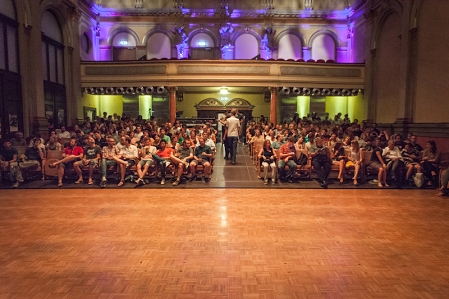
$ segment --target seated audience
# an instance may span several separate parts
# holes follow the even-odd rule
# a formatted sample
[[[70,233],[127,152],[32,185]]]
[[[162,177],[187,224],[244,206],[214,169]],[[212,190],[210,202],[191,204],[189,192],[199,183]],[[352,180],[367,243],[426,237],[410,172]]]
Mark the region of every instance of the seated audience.
[[[339,165],[339,172],[338,177],[340,184],[343,184],[344,180],[344,174],[346,162],[345,150],[343,146],[343,143],[339,141],[340,142],[336,142],[333,148],[333,154],[332,163],[335,164]]]
[[[131,139],[129,136],[125,136],[123,140],[124,141],[124,145],[120,150],[119,155],[119,159],[115,161],[117,161],[119,165],[120,171],[120,182],[116,185],[120,187],[124,185],[125,181],[125,175],[127,171],[128,170],[133,166],[136,164],[136,160],[138,157],[138,150],[136,146],[131,144]]]
[[[267,185],[268,183],[268,168],[271,167],[272,171],[272,185],[276,184],[276,175],[277,171],[276,162],[276,156],[271,146],[271,142],[270,140],[266,140],[264,141],[264,145],[263,147],[258,154],[259,159],[261,164],[264,168],[264,184]]]
[[[144,145],[140,150],[140,157],[141,159],[137,165],[138,179],[136,180],[136,184],[140,185],[144,185],[145,184],[144,177],[148,171],[149,168],[155,164],[153,157],[156,154],[157,150],[151,143],[151,138],[149,137],[143,137],[143,145]]]
[[[429,140],[426,145],[426,148],[423,150],[422,155],[421,164],[423,172],[425,177],[428,181],[427,185],[430,186],[437,185],[437,176],[440,159],[440,152],[438,149],[434,140]]]
[[[118,160],[119,160],[119,151],[115,145],[115,140],[111,137],[113,136],[110,136],[106,137],[107,142],[107,146],[102,147],[101,171],[101,180],[100,187],[104,188],[105,186],[106,188],[107,178],[107,167],[111,166],[116,165]]]
[[[409,181],[411,175],[414,169],[415,171],[416,169],[416,173],[421,173],[421,166],[419,162],[420,158],[420,156],[416,156],[415,152],[412,147],[410,143],[403,143],[405,144],[404,149],[400,152],[407,170],[405,178],[406,181]]]
[[[387,164],[387,171],[392,173],[394,177],[395,183],[397,188],[402,188],[402,182],[403,172],[402,170],[404,165],[400,150],[395,144],[395,140],[388,140],[388,146],[382,151],[382,156],[385,160]]]
[[[15,189],[20,185],[18,184],[24,182],[18,165],[19,156],[18,158],[18,152],[16,148],[12,146],[10,141],[4,141],[3,146],[0,150],[0,183],[1,181],[1,171],[9,171],[10,178],[12,182],[15,182],[13,186]]]
[[[282,145],[279,150],[279,157],[278,166],[279,176],[280,180],[294,182],[292,177],[296,169],[297,165],[295,161],[296,159],[296,149],[294,144],[296,141],[296,137],[292,136],[288,138],[288,143]],[[286,173],[285,169],[286,165],[288,167],[288,171]]]
[[[166,140],[161,138],[160,143],[160,147],[157,151],[155,156],[153,157],[158,161],[159,171],[160,169],[161,180],[160,184],[163,185],[165,184],[166,168],[171,162],[170,158],[173,151],[173,149],[169,147],[167,147],[167,143]]]
[[[205,183],[209,181],[211,172],[211,166],[210,162],[213,155],[211,148],[205,144],[205,140],[202,136],[199,139],[199,146],[195,147],[194,154],[193,158],[190,164],[190,168],[192,176],[190,181],[193,181],[196,177],[196,165],[202,165],[204,168],[202,179],[203,182]]]
[[[184,140],[182,146],[177,147],[172,153],[171,156],[171,160],[177,167],[177,178],[174,183],[173,181],[173,186],[176,186],[180,184],[182,174],[184,170],[188,169],[190,162],[193,158],[193,150],[191,146],[191,143],[189,139],[185,139],[187,140]]]
[[[321,187],[325,188],[328,184],[328,178],[331,168],[331,163],[330,152],[328,148],[324,145],[322,140],[320,137],[316,137],[314,145],[310,147],[309,153],[312,159],[312,165],[316,173]]]
[[[16,136],[10,140],[10,142],[13,147],[22,146],[27,146],[26,140],[23,137],[23,133],[21,132],[16,132],[14,136]]]
[[[355,186],[358,186],[358,182],[357,180],[360,169],[362,164],[363,156],[362,152],[363,152],[357,140],[352,140],[351,143],[350,151],[349,153],[348,160],[345,165],[346,169],[351,168],[355,169],[354,170],[353,182]]]
[[[51,167],[55,167],[59,165],[58,172],[58,187],[62,187],[62,181],[65,171],[65,167],[73,167],[73,163],[78,161],[82,159],[84,152],[81,146],[77,146],[77,137],[72,137],[68,146],[64,149],[61,160],[60,160],[49,165]]]
[[[95,144],[95,141],[93,137],[88,137],[88,145],[83,149],[84,153],[83,158],[79,161],[78,161],[73,164],[75,171],[78,175],[78,179],[74,184],[78,184],[83,182],[82,167],[89,166],[88,174],[89,174],[88,180],[88,184],[91,185],[93,184],[92,175],[94,169],[98,167],[101,154],[101,150],[99,146]]]

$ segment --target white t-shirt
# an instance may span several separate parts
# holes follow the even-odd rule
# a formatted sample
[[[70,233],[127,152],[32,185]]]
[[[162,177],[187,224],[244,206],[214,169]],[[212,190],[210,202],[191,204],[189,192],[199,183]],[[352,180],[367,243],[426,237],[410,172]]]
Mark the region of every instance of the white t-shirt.
[[[227,128],[228,131],[227,134],[228,137],[238,137],[239,135],[239,131],[240,123],[239,119],[234,116],[232,116],[226,120]]]

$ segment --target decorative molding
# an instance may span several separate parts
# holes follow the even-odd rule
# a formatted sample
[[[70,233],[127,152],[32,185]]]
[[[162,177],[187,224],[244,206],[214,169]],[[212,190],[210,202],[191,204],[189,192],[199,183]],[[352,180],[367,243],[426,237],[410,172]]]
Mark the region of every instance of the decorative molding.
[[[270,66],[250,66],[246,65],[238,66],[227,66],[209,65],[195,66],[197,65],[189,66],[179,65],[177,69],[177,74],[249,74],[266,75],[270,74]]]
[[[79,23],[82,15],[82,13],[78,6],[75,5],[71,7],[71,9],[70,13],[72,21]]]
[[[311,68],[300,67],[286,66],[280,66],[281,74],[282,75],[308,76],[336,77],[356,77],[358,78],[362,76],[362,73],[360,69],[344,68],[335,69],[329,68],[321,68],[317,67]]]
[[[252,110],[255,106],[250,103],[247,101],[241,98],[235,98],[228,102],[225,106],[228,107],[237,108],[241,110]]]
[[[165,65],[159,65],[155,66],[135,66],[131,67],[113,66],[87,66],[84,71],[85,75],[93,76],[104,75],[113,75],[117,76],[124,75],[152,75],[156,74],[161,75],[166,74],[167,66]]]

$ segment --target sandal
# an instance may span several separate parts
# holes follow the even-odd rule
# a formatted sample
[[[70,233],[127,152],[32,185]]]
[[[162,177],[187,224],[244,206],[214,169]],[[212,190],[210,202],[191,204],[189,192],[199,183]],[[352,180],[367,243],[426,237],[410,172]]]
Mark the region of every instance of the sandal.
[[[93,184],[93,180],[91,179],[88,180],[88,185],[92,185]]]
[[[83,180],[84,179],[80,178],[75,182],[75,184],[79,184],[83,182]]]
[[[124,185],[124,181],[120,181],[117,186],[120,187]]]
[[[62,182],[58,182],[58,186],[57,184],[58,187],[62,187]]]

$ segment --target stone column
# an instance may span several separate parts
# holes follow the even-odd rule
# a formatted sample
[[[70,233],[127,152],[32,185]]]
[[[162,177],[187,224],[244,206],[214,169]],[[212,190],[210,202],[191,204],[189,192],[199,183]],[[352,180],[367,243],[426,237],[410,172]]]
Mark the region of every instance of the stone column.
[[[410,73],[410,59],[411,51],[410,26],[409,28],[412,5],[412,1],[405,1],[403,4],[402,33],[401,40],[401,51],[400,70],[399,93],[399,97],[397,102],[398,108],[398,115],[395,124],[399,126],[395,131],[398,133],[405,134],[407,130],[406,128],[408,123],[412,121],[411,109],[409,109],[412,105],[412,93],[408,87],[408,86],[413,85],[412,75]]]
[[[364,99],[368,104],[368,108],[367,119],[369,123],[376,122],[376,103],[371,99],[374,99],[373,93],[374,91],[372,87],[373,86],[374,68],[374,62],[376,54],[376,49],[371,49],[371,39],[373,32],[374,28],[373,23],[373,12],[369,10],[364,16],[365,20],[366,27],[365,46],[365,82]]]
[[[34,13],[29,16],[29,24],[24,28],[19,26],[19,46],[20,64],[22,79],[22,85],[24,128],[24,132],[25,136],[29,136],[33,131],[48,134],[48,122],[45,116],[45,103],[44,96],[42,48],[41,17],[41,13]],[[29,1],[31,11],[36,12],[40,11],[40,1]]]
[[[277,123],[277,88],[275,87],[270,87],[271,98],[270,99],[270,122],[274,124],[275,126]]]
[[[306,61],[310,59],[311,59],[311,48],[306,46],[304,46],[303,49],[303,59]]]
[[[172,87],[168,87],[170,93],[169,104],[169,122],[173,125],[176,119],[176,113],[177,109],[176,104],[176,87],[174,87],[170,86]]]

